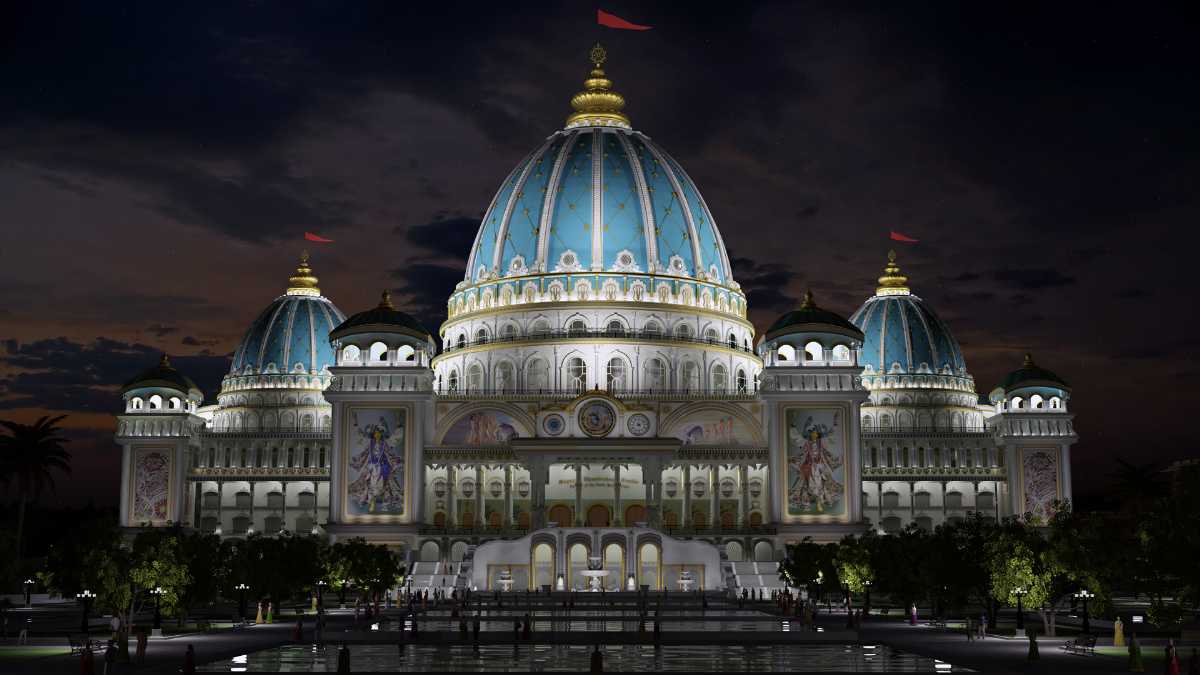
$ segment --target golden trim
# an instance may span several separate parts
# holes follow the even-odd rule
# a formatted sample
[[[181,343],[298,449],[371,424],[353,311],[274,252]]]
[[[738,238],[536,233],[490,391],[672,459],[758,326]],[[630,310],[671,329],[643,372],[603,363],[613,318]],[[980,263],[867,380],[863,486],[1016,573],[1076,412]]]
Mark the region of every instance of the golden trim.
[[[455,406],[443,415],[438,413],[433,437],[437,441],[430,447],[445,445],[445,436],[455,424],[469,414],[483,410],[496,410],[504,413],[527,427],[527,438],[537,437],[536,419],[532,417],[520,407],[509,403],[492,401],[480,401],[478,402],[465,402],[461,405]],[[454,447],[475,447],[482,449],[497,446],[469,446],[458,444]]]
[[[652,341],[614,336],[601,338],[551,338],[540,340],[525,340],[514,342],[489,342],[485,344],[459,348],[455,348],[451,351],[441,353],[431,360],[430,367],[435,368],[439,362],[458,356],[495,350],[514,349],[520,346],[533,347],[544,345],[596,345],[626,344],[645,345],[661,345],[675,348],[686,347],[693,347],[701,351],[721,352],[744,356],[762,368],[764,362],[755,352],[729,348],[726,344],[719,342],[710,343],[704,342],[675,342],[668,338]]]
[[[779,409],[779,437],[781,456],[781,463],[776,480],[778,498],[782,500],[780,512],[780,524],[790,524],[852,523],[850,483],[852,457],[849,431],[851,410],[850,403],[836,404],[805,404],[798,403],[782,405]],[[837,516],[793,515],[789,513],[787,488],[789,468],[789,446],[787,433],[788,413],[791,409],[802,410],[835,410],[844,413],[842,424],[843,474],[843,513]]]
[[[415,417],[415,410],[412,404],[391,405],[363,403],[343,406],[342,412],[340,442],[341,440],[341,484],[339,490],[342,507],[340,516],[342,524],[410,524],[412,520],[412,486],[415,480],[415,469],[413,461],[413,421]],[[404,410],[405,431],[404,438],[404,510],[402,514],[374,515],[350,514],[348,510],[349,493],[350,450],[349,435],[351,413],[358,410]]]
[[[438,337],[444,337],[447,328],[457,324],[461,320],[490,316],[494,314],[510,314],[523,311],[532,311],[525,308],[535,308],[540,311],[546,311],[564,308],[573,308],[581,311],[586,308],[622,308],[645,312],[649,308],[662,308],[661,311],[672,311],[683,314],[698,314],[733,321],[750,330],[753,338],[755,329],[753,323],[736,313],[723,313],[717,310],[674,303],[596,300],[569,300],[554,302],[515,303],[511,305],[499,306],[472,311],[466,310],[446,320],[439,329]],[[670,279],[673,277],[662,277],[662,279]]]

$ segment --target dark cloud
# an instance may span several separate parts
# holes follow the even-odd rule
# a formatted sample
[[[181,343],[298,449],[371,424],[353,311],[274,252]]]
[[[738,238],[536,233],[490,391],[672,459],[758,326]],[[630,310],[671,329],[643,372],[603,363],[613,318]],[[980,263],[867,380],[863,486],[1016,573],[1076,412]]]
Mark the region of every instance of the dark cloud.
[[[203,339],[188,335],[182,338],[180,343],[186,346],[197,346],[210,347],[219,343],[219,340],[215,339]]]
[[[432,334],[436,336],[441,325],[447,318],[446,301],[452,293],[456,284],[463,280],[464,272],[462,266],[450,266],[431,263],[413,263],[391,270],[391,277],[401,283],[394,291],[400,296],[399,304],[401,308],[413,315]]]
[[[1131,300],[1148,298],[1153,295],[1153,291],[1149,289],[1137,287],[1129,287],[1118,290],[1114,293],[1114,297],[1125,300]]]
[[[479,218],[451,217],[417,225],[398,226],[393,230],[398,234],[402,234],[407,241],[438,255],[459,259],[465,263],[473,244],[481,222]]]
[[[146,328],[146,331],[158,338],[161,338],[179,331],[179,326],[167,325],[156,323],[157,324],[152,324]]]
[[[774,317],[770,314],[778,314],[794,307],[797,303],[795,298],[788,293],[788,285],[799,276],[787,265],[780,263],[758,263],[748,258],[738,257],[730,254],[730,262],[734,279],[738,281],[747,299],[747,305],[762,322],[770,322]]]
[[[1076,283],[1076,279],[1066,275],[1054,268],[1035,268],[1031,269],[999,269],[992,272],[992,278],[997,281],[1019,290],[1032,291],[1069,286]]]

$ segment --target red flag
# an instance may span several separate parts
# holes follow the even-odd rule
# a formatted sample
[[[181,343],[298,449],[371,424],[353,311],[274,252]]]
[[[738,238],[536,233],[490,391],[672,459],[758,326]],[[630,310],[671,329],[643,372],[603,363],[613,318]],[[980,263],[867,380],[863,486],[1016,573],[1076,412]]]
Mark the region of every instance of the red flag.
[[[908,243],[917,243],[919,240],[895,231],[890,231],[890,239],[896,241]]]
[[[334,240],[326,238],[310,232],[304,232],[304,238],[309,241],[320,243],[332,243]]]
[[[653,26],[641,25],[632,23],[620,17],[598,9],[597,12],[597,18],[598,24],[610,28],[617,29],[641,31],[650,30]]]

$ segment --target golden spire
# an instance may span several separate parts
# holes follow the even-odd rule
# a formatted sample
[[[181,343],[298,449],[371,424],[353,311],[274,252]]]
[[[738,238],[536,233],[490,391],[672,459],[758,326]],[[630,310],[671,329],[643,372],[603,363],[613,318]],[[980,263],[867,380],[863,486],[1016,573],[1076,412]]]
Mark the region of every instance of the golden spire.
[[[584,85],[585,89],[572,97],[571,104],[575,112],[568,117],[566,125],[569,128],[579,126],[613,126],[629,128],[631,126],[629,118],[622,111],[626,101],[622,95],[612,90],[612,84],[601,67],[607,58],[606,51],[598,42],[590,51],[590,59],[594,67]]]
[[[162,368],[172,368],[167,354],[163,353],[160,360],[159,367]]]
[[[811,289],[807,289],[804,293],[799,309],[804,310],[808,310],[815,309],[816,307]]]
[[[320,291],[317,286],[318,280],[309,264],[309,255],[307,251],[303,251],[301,257],[300,262],[293,276],[289,277],[289,285],[286,292],[287,295],[303,295],[320,296]]]
[[[896,254],[895,250],[890,250],[888,254],[888,263],[885,267],[884,274],[878,280],[879,286],[876,293],[877,296],[892,295],[910,295],[910,290],[906,285],[907,277],[901,274],[899,266],[896,263]]]
[[[386,309],[395,310],[395,306],[393,304],[391,300],[391,293],[389,289],[385,289],[382,293],[381,301],[378,308]]]

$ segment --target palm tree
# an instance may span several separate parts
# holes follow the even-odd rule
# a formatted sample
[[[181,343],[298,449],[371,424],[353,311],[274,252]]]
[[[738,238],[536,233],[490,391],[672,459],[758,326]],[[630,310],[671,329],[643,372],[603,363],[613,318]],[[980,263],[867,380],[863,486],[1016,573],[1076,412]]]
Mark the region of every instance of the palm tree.
[[[0,425],[7,429],[8,435],[0,436],[0,479],[7,485],[15,485],[19,499],[16,556],[19,565],[23,551],[23,526],[27,503],[32,499],[37,499],[45,488],[54,489],[52,471],[57,470],[70,476],[70,453],[63,446],[68,440],[58,435],[62,429],[58,426],[66,414],[51,418],[43,416],[30,425],[10,421],[0,420]]]

